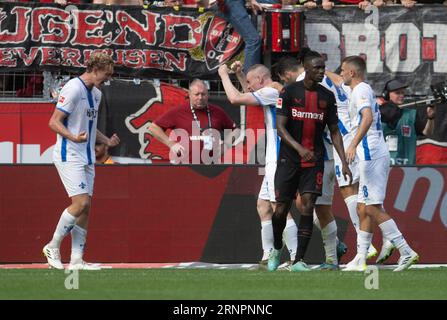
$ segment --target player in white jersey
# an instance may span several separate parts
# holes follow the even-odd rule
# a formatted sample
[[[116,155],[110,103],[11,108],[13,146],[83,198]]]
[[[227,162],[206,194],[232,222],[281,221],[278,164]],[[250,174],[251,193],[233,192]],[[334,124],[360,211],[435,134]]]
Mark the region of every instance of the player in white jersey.
[[[227,96],[231,103],[237,105],[259,105],[263,107],[267,141],[266,145],[265,168],[265,173],[260,192],[258,196],[257,209],[261,222],[261,235],[263,251],[263,256],[261,260],[262,267],[267,264],[268,256],[273,248],[273,238],[272,217],[276,200],[274,184],[274,179],[276,168],[276,162],[279,150],[279,138],[276,131],[276,103],[283,85],[272,81],[270,71],[268,68],[260,64],[250,67],[245,76],[242,72],[242,64],[236,61],[231,67],[232,71],[235,72],[243,88],[244,92],[240,92],[232,83],[229,77],[230,70],[226,65],[222,65],[219,69],[219,73]],[[291,260],[294,260],[297,247],[297,227],[292,217],[289,213],[287,222],[283,237],[290,254]]]
[[[371,243],[373,233],[372,222],[376,223],[380,228],[384,237],[392,243],[399,251],[401,256],[397,268],[393,271],[402,271],[418,261],[419,257],[417,253],[411,249],[402,235],[393,219],[386,213],[383,207],[386,191],[389,170],[390,156],[382,133],[379,107],[376,102],[375,94],[370,86],[364,82],[366,71],[366,63],[360,56],[351,56],[344,59],[341,68],[341,75],[345,84],[351,88],[349,103],[349,117],[351,121],[353,138],[345,153],[348,162],[353,162],[357,153],[359,160],[359,169],[360,177],[359,184],[358,205],[360,221],[360,229],[357,236],[357,254],[344,270],[349,271],[364,271],[366,267],[366,259],[367,251]]]
[[[353,125],[349,115],[349,99],[351,92],[351,88],[343,83],[343,78],[339,75],[326,70],[327,78],[326,78],[332,85],[335,91],[334,93],[337,98],[337,107],[339,122],[339,128],[343,138],[345,152],[351,143],[353,137],[352,130]],[[335,174],[341,194],[346,204],[352,222],[357,233],[358,233],[360,225],[357,211],[357,207],[359,179],[359,158],[356,156],[349,166],[353,175],[353,180],[351,185],[346,181],[341,173],[341,162],[337,154],[334,155],[335,169]],[[383,262],[390,256],[394,249],[392,243],[384,240],[382,249],[377,261]],[[372,244],[368,249],[367,259],[373,258],[377,255],[377,251]]]
[[[65,236],[71,232],[72,246],[70,263],[68,269],[73,270],[97,270],[101,268],[97,265],[89,264],[83,260],[91,198],[93,193],[95,153],[94,149],[96,141],[103,143],[110,147],[118,145],[119,139],[116,133],[109,139],[97,129],[97,123],[98,109],[101,98],[101,93],[99,88],[103,82],[109,80],[113,73],[113,59],[106,54],[98,53],[91,56],[86,65],[87,69],[82,75],[69,81],[62,89],[54,112],[49,122],[49,126],[57,135],[57,140],[53,154],[53,160],[63,184],[71,200],[71,205],[64,210],[57,225],[51,241],[42,249],[50,266],[57,269],[63,269],[60,253],[60,245]]]

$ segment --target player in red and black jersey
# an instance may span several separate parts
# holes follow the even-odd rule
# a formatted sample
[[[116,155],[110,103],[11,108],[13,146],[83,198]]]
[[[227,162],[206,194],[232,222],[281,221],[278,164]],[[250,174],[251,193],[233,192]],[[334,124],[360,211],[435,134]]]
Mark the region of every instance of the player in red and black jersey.
[[[321,195],[324,169],[324,155],[323,134],[326,124],[330,130],[333,144],[341,159],[343,167],[342,171],[345,178],[349,176],[352,181],[352,176],[345,158],[342,138],[338,128],[338,119],[334,94],[319,84],[323,79],[325,71],[325,63],[321,56],[311,55],[303,61],[306,74],[304,80],[286,86],[278,99],[276,112],[277,116],[276,122],[278,133],[281,138],[280,152],[275,177],[275,184],[277,205],[272,219],[275,247],[269,259],[268,267],[271,271],[276,270],[279,262],[282,245],[282,235],[286,222],[287,213],[298,190],[302,201],[300,225],[298,227],[298,246],[296,258],[291,268],[292,271],[305,271],[309,270],[306,264],[302,261],[312,234],[314,208],[317,197]],[[329,217],[319,217],[319,219],[328,219]]]
[[[290,145],[286,141],[282,141],[280,151],[280,160],[284,159],[302,168],[317,167],[324,167],[324,150],[323,133],[326,125],[338,124],[338,120],[336,108],[336,102],[333,93],[319,84],[311,91],[306,88],[304,81],[299,81],[291,84],[281,93],[279,103],[276,110],[277,115],[281,115],[284,121],[286,132],[283,134],[288,135],[302,147],[312,152],[314,159],[310,159],[310,154],[305,153],[299,154],[300,146]]]

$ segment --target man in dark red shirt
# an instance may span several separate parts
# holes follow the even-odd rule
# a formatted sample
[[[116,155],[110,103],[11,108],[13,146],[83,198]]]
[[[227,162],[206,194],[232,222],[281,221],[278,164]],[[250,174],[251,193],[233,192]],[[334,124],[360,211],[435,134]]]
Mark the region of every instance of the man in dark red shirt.
[[[196,79],[191,82],[189,89],[189,104],[174,108],[164,114],[153,122],[149,127],[149,132],[158,140],[170,148],[170,156],[171,162],[185,164],[218,163],[220,159],[220,131],[227,129],[236,129],[236,124],[220,107],[208,104],[208,90],[204,82],[198,79]],[[164,131],[170,129],[174,129],[175,136],[172,140]]]
[[[352,176],[345,159],[342,137],[339,131],[336,103],[333,93],[319,84],[323,79],[325,72],[325,64],[323,58],[318,55],[309,55],[304,61],[304,67],[306,72],[304,80],[293,83],[285,87],[278,100],[276,109],[278,134],[281,138],[280,150],[275,177],[275,187],[277,204],[272,220],[274,235],[274,249],[269,257],[268,268],[272,272],[279,266],[282,245],[282,235],[286,222],[287,213],[298,190],[301,197],[301,216],[298,228],[298,244],[297,253],[290,271],[306,271],[310,270],[302,260],[305,254],[312,234],[313,222],[313,214],[316,198],[322,194],[322,189],[324,166],[324,148],[323,135],[326,124],[331,132],[332,142],[342,162],[342,172],[345,177],[349,176],[352,182]]]

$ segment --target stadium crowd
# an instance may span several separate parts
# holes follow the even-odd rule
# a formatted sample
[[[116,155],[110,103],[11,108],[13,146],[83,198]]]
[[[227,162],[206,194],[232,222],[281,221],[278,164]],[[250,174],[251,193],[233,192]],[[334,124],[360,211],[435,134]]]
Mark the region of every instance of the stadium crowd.
[[[421,0],[417,1],[413,0],[340,0],[315,0],[317,1],[309,0],[246,0],[247,4],[252,8],[258,10],[262,9],[260,4],[278,4],[282,3],[284,5],[303,5],[307,8],[310,9],[320,6],[324,9],[329,10],[338,5],[358,5],[361,9],[365,9],[371,4],[378,7],[382,7],[388,5],[401,5],[408,8],[413,7],[418,4],[442,4],[447,5],[447,1],[443,0]],[[55,3],[63,5],[70,4],[75,4],[88,3],[110,5],[143,5],[154,2],[159,6],[163,1],[133,0],[9,0],[8,2],[30,2],[51,3]],[[170,6],[183,5],[193,5],[209,7],[208,6],[223,4],[228,1],[222,0],[211,1],[207,0],[164,0],[165,4]],[[233,2],[231,0],[227,2]]]

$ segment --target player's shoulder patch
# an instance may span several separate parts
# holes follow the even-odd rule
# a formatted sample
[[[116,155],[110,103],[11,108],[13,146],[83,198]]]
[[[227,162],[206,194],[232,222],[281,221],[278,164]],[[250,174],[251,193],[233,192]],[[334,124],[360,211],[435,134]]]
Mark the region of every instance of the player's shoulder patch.
[[[283,100],[282,98],[278,98],[276,102],[276,108],[281,109],[282,109]]]

